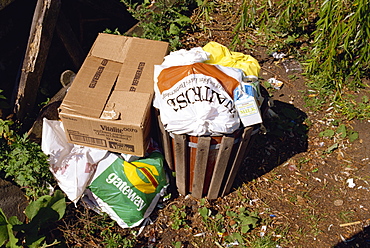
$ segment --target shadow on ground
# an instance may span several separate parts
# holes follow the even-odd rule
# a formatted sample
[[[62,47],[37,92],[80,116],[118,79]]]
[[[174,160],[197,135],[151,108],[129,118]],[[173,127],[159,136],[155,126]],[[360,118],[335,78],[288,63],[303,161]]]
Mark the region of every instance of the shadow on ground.
[[[274,105],[271,109],[273,113],[270,112],[269,118],[264,119],[263,128],[262,127],[261,132],[254,137],[254,141],[249,151],[239,174],[234,183],[235,188],[240,187],[245,182],[251,181],[267,173],[287,161],[292,157],[297,154],[307,151],[308,145],[308,135],[307,137],[308,128],[305,122],[307,115],[299,109],[288,103],[274,100]]]
[[[360,232],[348,239],[335,245],[334,248],[351,248],[366,247],[370,247],[370,226],[366,226],[363,231]]]

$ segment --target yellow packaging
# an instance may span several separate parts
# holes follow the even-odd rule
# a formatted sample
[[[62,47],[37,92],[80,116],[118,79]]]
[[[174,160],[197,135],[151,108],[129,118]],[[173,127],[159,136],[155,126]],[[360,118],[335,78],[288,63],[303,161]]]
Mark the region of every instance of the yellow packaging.
[[[213,41],[206,44],[202,49],[210,54],[210,59],[204,62],[210,64],[216,64],[224,66],[242,69],[246,76],[254,76],[258,77],[260,70],[260,66],[257,60],[251,56],[238,52],[232,52],[226,47],[216,42]]]

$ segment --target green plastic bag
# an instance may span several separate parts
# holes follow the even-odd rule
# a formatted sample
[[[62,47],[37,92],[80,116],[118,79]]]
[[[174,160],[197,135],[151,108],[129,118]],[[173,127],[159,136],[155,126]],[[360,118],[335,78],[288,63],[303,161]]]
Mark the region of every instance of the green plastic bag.
[[[137,160],[133,162],[127,162],[114,154],[110,154],[108,158],[99,163],[96,173],[89,187],[92,194],[102,211],[107,213],[113,219],[123,228],[134,227],[140,225],[144,219],[148,217],[152,212],[161,196],[163,196],[167,187],[168,183],[163,164],[164,159],[162,154],[158,152],[153,152],[148,157]]]

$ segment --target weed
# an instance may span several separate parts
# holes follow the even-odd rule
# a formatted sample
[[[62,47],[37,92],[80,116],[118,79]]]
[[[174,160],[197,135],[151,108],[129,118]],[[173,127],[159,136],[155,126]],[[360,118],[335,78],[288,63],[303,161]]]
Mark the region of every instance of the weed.
[[[295,74],[291,74],[287,76],[289,77],[288,78],[291,80],[297,80],[298,78],[299,77]]]
[[[6,247],[46,247],[56,245],[61,242],[55,239],[52,244],[47,244],[45,233],[49,232],[52,224],[56,221],[60,220],[64,215],[66,207],[65,196],[60,190],[56,190],[53,196],[46,195],[41,197],[35,201],[31,202],[26,208],[25,213],[28,219],[27,223],[23,223],[15,216],[13,216],[8,219],[0,208],[0,246],[6,244]],[[13,233],[16,232],[16,235]]]
[[[337,101],[336,104],[338,107],[338,111],[349,120],[355,119],[370,119],[370,102],[368,96],[365,95],[361,97],[362,98],[356,101],[353,95],[349,94],[345,94],[341,101]]]
[[[6,120],[0,119],[0,145],[5,145],[5,143],[10,144],[14,141],[16,137],[14,132],[12,129],[13,124],[14,126],[14,122],[11,120]]]
[[[142,34],[134,34],[134,35],[149,39],[155,40],[168,41],[173,51],[181,46],[180,36],[185,33],[192,22],[190,18],[185,14],[189,12],[189,6],[193,1],[188,2],[183,0],[172,1],[168,0],[158,0],[154,2],[154,6],[150,1],[145,1],[140,4],[138,2],[134,2],[127,0],[121,0],[128,7],[128,11],[132,14],[133,17],[139,21],[139,25],[142,29]]]
[[[319,133],[319,137],[325,137],[331,139],[335,137],[338,139],[342,139],[342,140],[347,138],[350,142],[353,142],[358,139],[358,132],[354,131],[355,130],[350,129],[343,124],[340,124],[335,130],[331,129],[328,129],[323,131]],[[329,153],[331,152],[338,147],[338,144],[336,142],[333,146],[328,148],[327,151]]]
[[[299,158],[297,162],[298,162],[298,168],[302,168],[303,165],[307,163],[311,160],[310,158],[302,157],[300,158]]]
[[[172,243],[174,247],[175,248],[181,248],[182,247],[182,243],[179,241],[174,242]]]
[[[47,160],[47,156],[43,153],[39,145],[29,140],[26,134],[21,136],[15,132],[17,128],[12,120],[6,120],[0,119],[0,171],[4,172],[6,178],[11,178],[17,184],[25,190],[26,195],[34,199],[49,193],[51,183],[56,184],[53,176],[49,170],[49,164]],[[5,97],[0,94],[0,99],[5,99]]]
[[[49,185],[56,185],[55,180],[49,170],[48,157],[42,152],[41,147],[37,144],[28,140],[27,135],[20,136],[14,133],[11,133],[15,136],[6,136],[6,139],[0,139],[0,144],[1,148],[0,155],[0,171],[5,171],[5,177],[11,178],[22,188],[23,188],[28,196],[35,199],[50,192]],[[3,133],[3,138],[4,136],[6,133]]]
[[[126,247],[124,248],[134,247],[136,241],[135,238],[127,238],[118,233],[114,232],[114,230],[107,228],[100,233],[101,237],[105,237],[104,238],[102,241],[103,246],[109,248],[120,247]],[[134,235],[131,236],[135,237]]]
[[[273,240],[273,237],[269,236],[264,236],[259,238],[252,240],[254,241],[248,242],[249,247],[258,248],[270,248],[279,247],[279,243]]]
[[[297,201],[297,196],[296,195],[292,195],[288,197],[288,199],[291,203],[295,204]]]
[[[355,216],[355,215],[354,211],[341,211],[339,214],[340,219],[341,219],[346,223],[352,222],[354,220]]]
[[[248,232],[257,226],[257,225],[261,220],[256,212],[250,212],[243,207],[240,207],[238,213],[230,211],[227,211],[226,214],[229,217],[233,220],[231,227],[232,228],[240,228],[240,232],[244,234]]]
[[[171,206],[173,211],[171,214],[172,223],[171,226],[174,230],[178,230],[183,227],[185,228],[189,228],[189,226],[187,224],[187,215],[185,211],[185,206],[180,207],[180,208],[175,205],[173,205]]]
[[[0,109],[5,109],[10,108],[10,105],[5,101],[6,99],[7,98],[3,95],[2,94],[3,90],[0,89]]]
[[[319,215],[314,212],[314,210],[304,209],[303,210],[306,216],[305,218],[308,222],[309,220],[310,225],[312,228],[311,233],[316,236],[321,232],[322,232],[319,228],[319,222],[321,219]]]

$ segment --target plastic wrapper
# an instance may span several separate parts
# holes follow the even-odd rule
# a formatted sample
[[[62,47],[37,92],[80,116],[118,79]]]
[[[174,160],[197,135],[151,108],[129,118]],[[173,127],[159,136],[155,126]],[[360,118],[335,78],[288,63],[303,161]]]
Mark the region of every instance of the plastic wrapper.
[[[232,52],[226,47],[216,42],[213,41],[206,44],[203,48],[203,50],[210,54],[210,59],[204,62],[206,63],[222,65],[223,66],[237,68],[242,69],[246,76],[259,76],[260,66],[257,60],[251,56],[238,52]]]
[[[189,50],[183,49],[182,49],[175,51],[170,52],[170,54],[164,57],[164,61],[161,66],[174,66],[187,65],[197,63],[201,63],[206,61],[210,58],[210,54],[202,49],[201,47],[194,47]]]
[[[81,197],[85,189],[88,185],[95,172],[98,163],[106,156],[108,152],[104,150],[93,148],[76,145],[67,142],[62,122],[55,120],[49,120],[45,118],[43,119],[42,142],[41,147],[43,152],[49,156],[50,170],[56,179],[59,186],[69,199],[76,204]]]
[[[201,63],[196,63],[187,65],[177,66],[159,65],[155,66],[154,78],[155,84],[154,88],[155,94],[155,98],[153,104],[160,112],[161,121],[167,131],[177,134],[186,134],[194,136],[207,135],[215,135],[232,133],[240,127],[240,120],[233,101],[233,92],[240,84],[243,79],[243,73],[241,69]]]
[[[168,181],[164,170],[163,163],[164,159],[161,153],[155,151],[147,157],[131,162],[125,161],[115,154],[111,154],[105,159],[99,163],[97,170],[88,188],[91,192],[90,197],[91,202],[96,202],[100,211],[105,212],[123,228],[129,228],[138,226],[151,214],[158,201],[164,194],[168,185]]]

